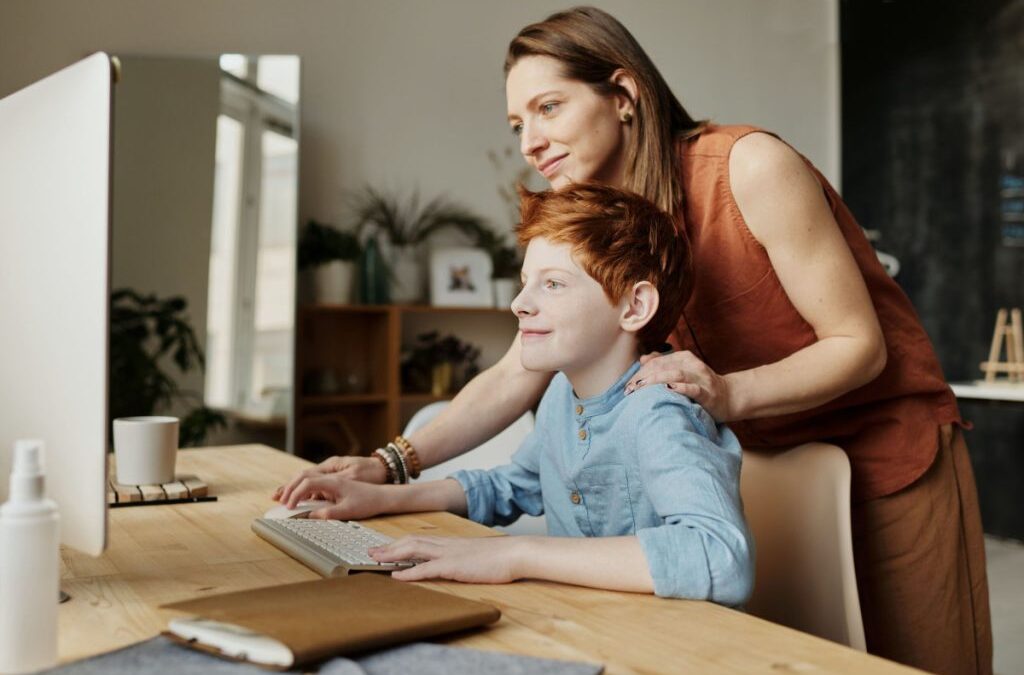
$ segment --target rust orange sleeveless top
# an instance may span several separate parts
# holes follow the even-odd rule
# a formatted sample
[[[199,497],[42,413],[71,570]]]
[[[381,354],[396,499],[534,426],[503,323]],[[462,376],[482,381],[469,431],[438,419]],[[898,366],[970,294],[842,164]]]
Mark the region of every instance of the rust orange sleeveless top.
[[[818,440],[838,445],[846,451],[852,465],[854,502],[891,494],[912,483],[930,467],[938,445],[937,425],[960,421],[956,401],[943,376],[935,352],[907,296],[885,272],[854,217],[827,180],[804,158],[821,184],[832,211],[864,277],[884,333],[888,356],[886,368],[874,381],[821,406],[799,413],[730,423],[745,448],[778,449]],[[769,261],[767,253],[748,230],[730,189],[728,159],[734,143],[747,134],[761,130],[753,126],[714,126],[682,146],[682,171],[686,202],[684,217],[694,256],[695,282],[693,293],[671,338],[676,348],[691,350],[717,372],[724,374],[773,363],[816,341],[815,333],[790,302]]]

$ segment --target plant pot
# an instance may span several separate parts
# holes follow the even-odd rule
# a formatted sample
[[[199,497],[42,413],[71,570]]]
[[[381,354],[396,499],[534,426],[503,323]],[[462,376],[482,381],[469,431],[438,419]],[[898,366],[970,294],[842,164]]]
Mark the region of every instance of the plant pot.
[[[443,362],[433,366],[431,374],[432,375],[431,392],[433,396],[443,396],[449,393],[451,390],[453,378],[453,368],[451,363],[447,362]]]
[[[494,293],[494,307],[501,309],[510,309],[511,304],[517,293],[517,282],[515,279],[497,278],[492,281]]]
[[[312,301],[316,303],[339,304],[350,304],[352,300],[352,290],[354,271],[354,262],[337,260],[317,267],[309,271]]]
[[[393,302],[401,304],[414,304],[422,301],[424,288],[423,266],[417,254],[416,248],[410,245],[393,247],[390,263],[392,273],[391,292],[391,298]]]

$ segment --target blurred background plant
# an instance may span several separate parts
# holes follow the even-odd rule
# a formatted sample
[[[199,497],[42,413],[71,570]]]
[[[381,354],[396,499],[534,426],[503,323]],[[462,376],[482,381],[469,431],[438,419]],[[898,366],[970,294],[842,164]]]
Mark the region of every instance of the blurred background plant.
[[[337,260],[344,261],[354,261],[359,258],[362,248],[355,233],[341,230],[329,224],[323,223],[310,219],[302,229],[299,235],[297,255],[297,265],[299,270],[308,270]]]
[[[486,228],[485,220],[468,209],[443,196],[436,197],[422,205],[418,189],[403,197],[400,193],[383,191],[367,185],[363,190],[350,196],[350,205],[353,211],[354,227],[357,234],[362,234],[368,226],[375,225],[394,247],[414,246],[422,243],[433,234],[446,229],[453,229],[469,234]]]
[[[332,225],[310,219],[300,231],[297,250],[297,265],[300,273],[301,293],[304,302],[347,304],[351,302],[356,262],[361,257],[362,249],[358,238],[354,232],[337,228]]]
[[[123,288],[112,291],[110,311],[110,372],[117,375],[110,377],[109,422],[120,417],[143,416],[172,411],[175,405],[191,401],[194,405],[182,417],[179,429],[179,446],[186,447],[202,445],[209,432],[227,426],[224,414],[205,406],[199,393],[180,389],[170,369],[171,364],[183,375],[197,368],[201,374],[205,368],[205,357],[187,317],[187,300],[178,296],[160,299],[154,294],[143,295],[131,289]]]
[[[481,351],[475,346],[460,340],[453,335],[441,335],[437,330],[417,335],[414,344],[403,349],[401,361],[401,378],[403,390],[409,392],[430,392],[438,396],[444,395],[460,388],[479,372],[478,359]]]

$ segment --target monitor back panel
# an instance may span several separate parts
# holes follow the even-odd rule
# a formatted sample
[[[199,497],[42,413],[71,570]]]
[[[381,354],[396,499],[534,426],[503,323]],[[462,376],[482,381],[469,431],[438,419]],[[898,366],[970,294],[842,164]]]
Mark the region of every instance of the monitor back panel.
[[[110,222],[111,63],[107,54],[97,53],[0,100],[0,437],[0,497],[6,501],[13,440],[20,438],[44,439],[48,494],[59,502],[62,542],[97,556],[105,547],[106,530],[107,392]]]

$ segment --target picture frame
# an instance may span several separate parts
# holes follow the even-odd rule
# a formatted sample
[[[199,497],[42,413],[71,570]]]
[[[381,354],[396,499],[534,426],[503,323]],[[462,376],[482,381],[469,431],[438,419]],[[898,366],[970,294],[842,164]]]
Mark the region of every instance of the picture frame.
[[[492,280],[492,262],[489,254],[481,249],[469,247],[450,247],[431,250],[430,258],[430,305],[444,307],[491,307],[493,303]]]

